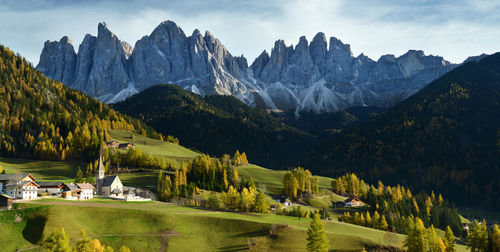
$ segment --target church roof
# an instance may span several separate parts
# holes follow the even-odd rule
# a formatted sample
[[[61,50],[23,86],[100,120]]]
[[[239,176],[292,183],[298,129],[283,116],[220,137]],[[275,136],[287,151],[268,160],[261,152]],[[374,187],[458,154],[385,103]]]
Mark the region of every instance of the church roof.
[[[113,182],[117,179],[118,176],[114,175],[115,176],[109,176],[105,177],[104,181],[102,185],[103,186],[111,186]]]
[[[114,190],[110,193],[117,194],[121,194],[122,192],[123,191],[118,188],[117,188],[113,189]]]

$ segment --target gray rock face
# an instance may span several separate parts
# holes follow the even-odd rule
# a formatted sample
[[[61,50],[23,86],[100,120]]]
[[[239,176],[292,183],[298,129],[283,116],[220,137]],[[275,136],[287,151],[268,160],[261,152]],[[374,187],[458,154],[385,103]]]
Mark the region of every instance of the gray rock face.
[[[75,70],[76,56],[71,40],[66,36],[57,41],[46,41],[40,57],[40,61],[37,67],[44,74],[49,77],[60,81],[64,83],[71,83],[73,80],[73,74]]]
[[[305,37],[301,37],[298,44],[295,48],[286,46],[282,39],[276,42],[269,59],[266,64],[266,55],[261,55],[250,67],[256,79],[256,85],[261,88],[252,94],[268,98],[279,109],[286,109],[306,110],[319,113],[324,112],[329,112],[356,106],[369,106],[390,107],[413,94],[438,77],[454,68],[454,65],[437,56],[425,56],[423,52],[411,50],[397,58],[393,55],[384,55],[376,62],[362,54],[356,57],[353,56],[350,46],[333,37],[330,38],[328,50],[325,34],[318,32],[309,46]]]
[[[189,37],[173,21],[165,21],[155,28],[151,34],[138,40],[134,47],[119,39],[107,28],[105,23],[99,23],[97,36],[86,35],[76,55],[68,37],[64,37],[58,42],[46,42],[37,68],[49,77],[62,82],[73,88],[81,90],[105,102],[116,102],[155,84],[172,83],[202,95],[213,94],[233,95],[249,105],[275,110],[305,110],[317,112],[330,112],[355,106],[372,106],[389,107],[413,94],[430,82],[455,67],[441,57],[433,56],[425,56],[423,52],[411,50],[402,56],[386,55],[375,61],[362,54],[356,57],[352,53],[350,46],[333,37],[328,40],[323,33],[318,33],[309,44],[305,37],[301,37],[298,44],[287,46],[283,40],[276,41],[269,55],[265,50],[258,56],[250,67],[243,56],[238,57],[232,56],[219,40],[207,31],[203,36],[197,29]]]

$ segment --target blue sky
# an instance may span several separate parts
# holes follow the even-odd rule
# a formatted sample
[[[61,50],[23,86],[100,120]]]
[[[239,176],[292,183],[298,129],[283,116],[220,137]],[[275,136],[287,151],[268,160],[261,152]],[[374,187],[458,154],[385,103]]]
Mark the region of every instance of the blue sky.
[[[233,55],[245,55],[250,63],[264,50],[270,51],[276,39],[284,39],[287,44],[296,44],[300,36],[305,35],[310,41],[317,32],[324,32],[327,37],[334,36],[350,44],[355,55],[363,53],[376,60],[383,54],[401,55],[410,49],[421,49],[427,54],[440,55],[453,62],[461,62],[468,56],[500,51],[500,1],[469,1],[461,0],[449,1],[427,0],[410,1],[396,0],[372,0],[368,1],[350,0],[343,1],[329,0],[290,0],[286,1],[260,0],[250,1],[222,0],[164,1],[156,0],[100,0],[3,0],[0,6],[0,42],[23,55],[34,64],[38,63],[40,53],[46,40],[58,40],[65,35],[70,36],[76,51],[85,33],[96,34],[98,22],[104,21],[119,38],[128,42],[132,45],[143,36],[149,34],[163,20],[173,20],[189,35],[196,28],[202,31],[208,30],[222,42]]]

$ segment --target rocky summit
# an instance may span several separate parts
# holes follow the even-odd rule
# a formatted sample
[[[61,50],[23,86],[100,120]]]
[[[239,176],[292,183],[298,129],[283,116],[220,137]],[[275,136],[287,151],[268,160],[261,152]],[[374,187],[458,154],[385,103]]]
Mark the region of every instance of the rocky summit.
[[[189,37],[173,21],[165,21],[155,28],[151,34],[140,39],[133,47],[121,40],[107,28],[105,23],[99,23],[97,37],[87,34],[76,53],[69,37],[64,37],[59,41],[46,41],[36,68],[49,77],[62,82],[71,87],[80,90],[107,103],[117,102],[153,85],[165,83],[173,83],[193,92],[203,95],[211,94],[232,95],[249,105],[276,111],[310,111],[318,113],[327,112],[362,106],[389,107],[415,93],[432,81],[456,66],[438,56],[427,56],[421,51],[410,50],[402,56],[386,55],[375,61],[364,55],[354,56],[349,45],[332,36],[328,41],[323,33],[318,33],[310,43],[305,37],[301,37],[298,44],[287,46],[283,40],[276,41],[270,54],[265,51],[249,66],[244,56],[235,57],[208,31],[203,35],[196,29]]]

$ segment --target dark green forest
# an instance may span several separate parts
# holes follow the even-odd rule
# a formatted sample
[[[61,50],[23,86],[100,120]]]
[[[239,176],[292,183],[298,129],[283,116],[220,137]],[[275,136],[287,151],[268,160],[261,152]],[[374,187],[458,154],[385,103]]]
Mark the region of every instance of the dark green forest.
[[[361,126],[350,129],[316,146],[305,154],[303,165],[316,173],[329,176],[336,176],[349,172],[355,172],[372,183],[381,178],[388,183],[408,186],[415,190],[438,191],[457,204],[477,205],[490,208],[500,209],[500,182],[498,178],[500,162],[500,54],[497,53],[478,62],[466,63],[431,83],[421,91],[384,113],[374,117]]]
[[[264,165],[271,168],[281,168],[304,151],[314,142],[314,136],[289,126],[262,110],[249,107],[232,96],[211,95],[203,97],[173,85],[158,85],[147,89],[138,94],[131,97],[124,101],[111,105],[117,110],[132,117],[139,118],[159,132],[172,134],[179,138],[183,145],[211,155],[220,156],[225,153],[233,153],[237,150],[247,153],[249,160],[255,163]]]
[[[71,90],[61,83],[47,78],[22,57],[5,47],[0,45],[0,154],[13,157],[34,158],[49,160],[83,159],[94,160],[103,142],[110,138],[107,129],[130,130],[159,139],[164,137],[138,120],[117,113],[106,105],[78,91]]]

